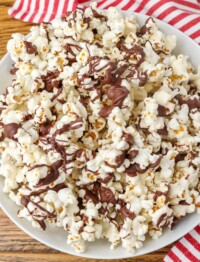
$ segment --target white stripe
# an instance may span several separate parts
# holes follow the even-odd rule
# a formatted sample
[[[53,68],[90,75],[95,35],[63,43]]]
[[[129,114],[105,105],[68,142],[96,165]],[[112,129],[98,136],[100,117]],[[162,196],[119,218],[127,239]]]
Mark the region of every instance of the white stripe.
[[[69,0],[68,7],[67,6],[67,11],[72,11],[73,3],[74,5],[74,0]]]
[[[25,17],[23,20],[25,21],[29,21],[30,17],[31,17],[35,10],[36,2],[38,0],[31,0],[30,11]]]
[[[99,6],[101,9],[102,7],[102,9],[111,4],[116,1],[114,0],[109,0],[107,1],[106,1],[102,4]]]
[[[60,18],[62,16],[64,4],[65,4],[65,1],[62,1],[60,0],[59,3],[56,16],[54,17],[59,17]]]
[[[175,18],[176,17],[183,12],[179,10],[175,10],[171,12],[163,19],[165,22],[168,22]]]
[[[28,1],[23,1],[23,4],[21,9],[15,16],[16,19],[20,19],[23,14],[27,11]]]
[[[116,5],[118,8],[122,8],[130,1],[128,0],[124,0],[122,1]],[[128,8],[128,10],[129,10],[129,9]]]
[[[168,255],[166,256],[165,257],[163,261],[164,262],[174,262]]]
[[[158,16],[171,6],[169,3],[166,3],[164,4],[155,10],[154,11],[152,14],[153,15],[156,17]]]
[[[200,234],[199,234],[194,230],[193,229],[191,233],[190,231],[191,236],[198,242],[200,243]],[[195,39],[199,41],[200,41],[200,36]]]
[[[161,0],[157,0],[153,1],[148,1],[147,3],[140,12],[141,13],[146,14],[151,7],[152,7],[160,1]]]
[[[47,12],[43,20],[44,22],[48,22],[53,12],[54,5],[54,1],[56,0],[49,0],[49,4],[48,7]]]
[[[179,259],[184,262],[192,262],[186,258],[188,257],[185,257],[185,256],[175,245],[172,249],[172,250]]]
[[[39,10],[36,14],[34,18],[34,22],[37,23],[38,23],[43,12],[45,7],[45,0],[40,0],[39,3]]]
[[[171,3],[171,5],[175,6],[180,9],[190,12],[198,14],[199,12],[200,14],[200,10],[190,7],[186,6],[183,4],[176,3],[172,1],[170,1]]]
[[[195,26],[194,24],[192,27],[185,31],[186,34],[190,35],[194,33],[200,29],[199,22],[197,22]]]
[[[11,15],[12,15],[12,12],[18,9],[19,6],[22,0],[16,0],[16,1],[12,7],[8,10],[8,14]]]
[[[193,18],[190,14],[189,16],[183,18],[178,22],[175,24],[173,25],[178,28],[179,28],[189,23],[189,22],[193,20]]]
[[[195,37],[194,41],[199,44],[200,44],[200,36],[196,38]]]
[[[194,256],[200,259],[200,254],[194,246],[183,237],[180,241]]]
[[[140,3],[140,1],[135,1],[135,3],[130,7],[128,7],[130,8],[126,10],[128,11],[133,11],[134,12],[136,10]]]

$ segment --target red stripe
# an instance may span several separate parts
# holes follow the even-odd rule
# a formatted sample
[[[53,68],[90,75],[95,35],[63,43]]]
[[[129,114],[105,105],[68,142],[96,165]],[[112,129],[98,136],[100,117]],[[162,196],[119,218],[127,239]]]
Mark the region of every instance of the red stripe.
[[[28,5],[26,11],[25,10],[24,14],[21,14],[23,15],[19,18],[22,20],[26,17],[27,13],[29,13],[30,12],[31,0],[26,0],[28,1]]]
[[[111,7],[112,6],[116,6],[121,2],[123,1],[121,0],[116,0],[103,8],[106,8],[104,9]]]
[[[165,1],[160,1],[158,2],[150,8],[146,14],[149,15],[153,14],[155,11],[166,3]]]
[[[200,252],[200,243],[196,241],[196,239],[191,236],[193,235],[189,234],[187,234],[183,237],[196,249],[198,249],[196,250]]]
[[[39,20],[39,22],[43,22],[43,21],[48,9],[48,5],[45,1],[44,6],[43,12]]]
[[[12,12],[11,15],[14,16],[20,11],[21,11],[23,4],[23,0],[21,0],[19,5],[17,9]]]
[[[49,21],[53,20],[55,17],[57,13],[59,4],[59,1],[54,1],[54,4],[53,11],[49,19]]]
[[[99,2],[97,2],[97,7],[98,7],[105,3],[106,1],[107,0],[103,0]]]
[[[196,25],[198,23],[200,23],[200,17],[196,18],[195,18],[181,27],[179,29],[184,32],[185,31]]]
[[[181,262],[181,261],[171,249],[168,253],[168,256],[175,262]]]
[[[66,15],[68,5],[68,1],[65,1],[62,12],[62,16]]]
[[[184,255],[186,257],[193,262],[199,262],[199,261],[186,247],[179,241],[176,245],[176,246]]]
[[[197,228],[196,226],[194,230],[200,235],[200,226],[197,226]]]
[[[78,4],[78,1],[76,0],[74,0],[72,7],[72,10],[75,10]]]
[[[122,6],[122,10],[127,10],[137,1],[133,0],[129,0],[129,1],[123,8]]]
[[[161,14],[156,17],[161,20],[163,19],[172,12],[175,11],[179,10],[176,8],[178,7],[170,7],[168,8]]]
[[[190,37],[194,39],[200,36],[200,30],[197,30],[197,31],[190,35]]]
[[[84,2],[89,2],[89,0],[78,0],[79,4],[86,3]]]
[[[175,0],[173,1],[184,6],[190,7],[196,9],[200,10],[200,6],[197,4],[182,0]]]
[[[185,13],[182,13],[178,15],[171,20],[170,19],[169,24],[174,25],[178,23],[180,21],[189,16],[189,14],[184,12]]]
[[[148,0],[143,0],[143,2],[142,0],[140,4],[135,11],[136,12],[140,12],[144,9],[145,5],[150,1]]]
[[[39,1],[36,0],[35,11],[31,16],[29,19],[29,21],[33,21],[33,20],[35,16],[39,10]]]

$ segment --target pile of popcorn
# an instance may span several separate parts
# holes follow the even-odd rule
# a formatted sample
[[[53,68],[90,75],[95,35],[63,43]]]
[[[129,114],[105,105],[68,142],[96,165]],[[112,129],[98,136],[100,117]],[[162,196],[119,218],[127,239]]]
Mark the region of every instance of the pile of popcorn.
[[[114,249],[119,243],[129,251],[134,252],[141,247],[148,234],[155,240],[162,235],[166,227],[172,229],[184,216],[195,211],[200,212],[200,184],[199,180],[200,156],[200,71],[196,74],[187,57],[181,54],[177,56],[171,54],[176,45],[176,37],[162,33],[153,19],[149,18],[141,28],[133,15],[124,18],[121,12],[112,7],[104,11],[98,10],[94,4],[85,9],[78,8],[76,11],[67,13],[66,17],[32,27],[29,38],[17,33],[8,43],[8,50],[14,63],[11,73],[16,76],[8,87],[5,94],[0,96],[0,175],[5,178],[3,190],[19,207],[18,216],[28,219],[34,227],[45,230],[47,224],[60,227],[67,231],[67,243],[74,247],[76,251],[83,252],[87,241],[91,242],[101,238],[106,238]]]

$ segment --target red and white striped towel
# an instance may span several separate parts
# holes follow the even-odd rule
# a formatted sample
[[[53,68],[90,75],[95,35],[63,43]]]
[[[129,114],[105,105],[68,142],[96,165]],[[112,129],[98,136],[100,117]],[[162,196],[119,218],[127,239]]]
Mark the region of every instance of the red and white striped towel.
[[[124,0],[102,0],[97,2],[97,6],[104,9],[112,6],[116,6],[123,10],[129,10],[153,16],[168,23],[182,31],[192,38],[200,45],[200,0]],[[77,0],[16,0],[15,4],[9,9],[8,13],[15,18],[20,20],[38,23],[50,21],[56,17],[61,17],[65,15],[66,11],[74,10],[78,4],[82,4],[84,7],[95,1]],[[200,225],[184,236],[170,251],[163,261],[164,262],[200,262]]]
[[[176,27],[188,35],[200,44],[200,0],[132,0],[101,0],[97,1],[98,7],[103,8],[107,8],[110,6],[117,6],[123,10],[129,10],[145,14],[156,17]],[[74,10],[78,4],[87,5],[95,1],[79,0],[16,0],[15,4],[9,10],[9,14],[17,19],[24,21],[35,22],[35,23],[46,22],[51,21],[53,18],[62,16],[68,11]]]
[[[200,262],[200,225],[199,225],[196,227],[182,238],[181,240],[177,242],[164,258],[163,262]]]

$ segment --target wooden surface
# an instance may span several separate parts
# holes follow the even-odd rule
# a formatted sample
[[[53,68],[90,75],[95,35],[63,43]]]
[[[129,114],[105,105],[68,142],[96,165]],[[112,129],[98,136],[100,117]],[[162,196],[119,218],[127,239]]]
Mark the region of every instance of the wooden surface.
[[[34,262],[56,262],[60,261],[67,262],[76,262],[74,261],[84,262],[88,261],[88,259],[76,257],[59,252],[45,246],[34,240],[15,226],[6,216],[0,208],[0,261],[2,262],[6,261],[17,262],[27,262],[25,261]],[[30,23],[25,23],[15,20],[8,16],[7,12],[9,7],[13,4],[14,1],[6,0],[0,0],[0,60],[6,52],[6,43],[10,38],[12,33],[19,32],[23,33],[27,33],[31,25]],[[165,255],[169,250],[172,245],[167,247],[153,253],[135,258],[127,259],[122,261],[131,262],[161,262]],[[94,262],[99,261],[90,259],[89,261]],[[113,260],[113,261],[117,262],[122,260]]]

